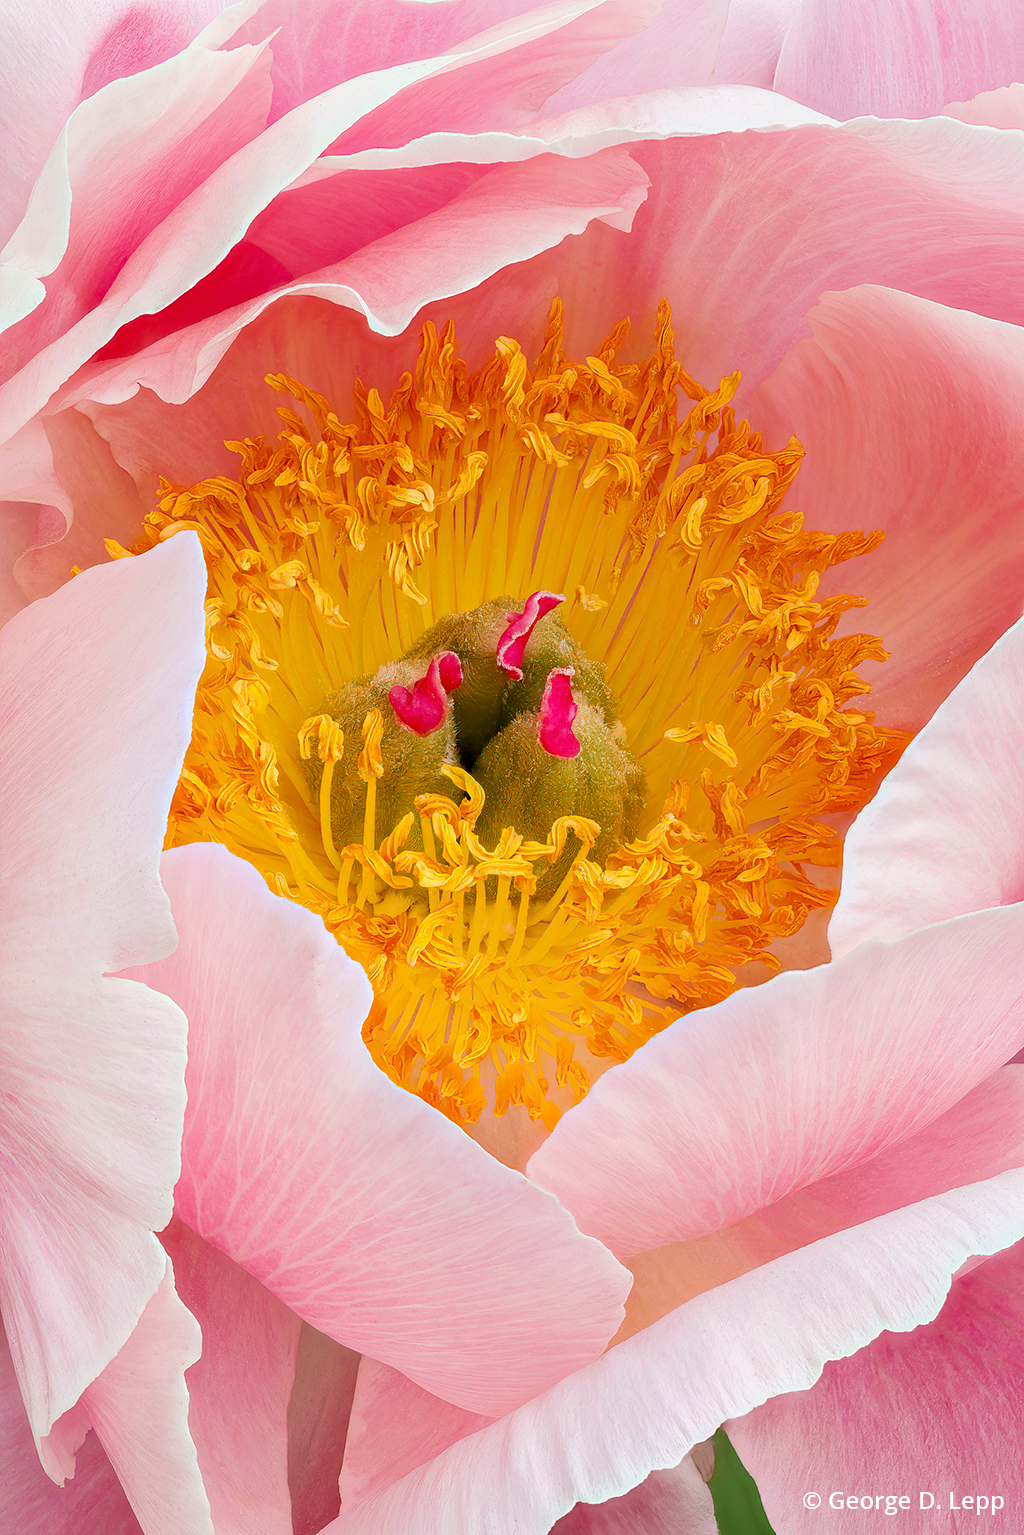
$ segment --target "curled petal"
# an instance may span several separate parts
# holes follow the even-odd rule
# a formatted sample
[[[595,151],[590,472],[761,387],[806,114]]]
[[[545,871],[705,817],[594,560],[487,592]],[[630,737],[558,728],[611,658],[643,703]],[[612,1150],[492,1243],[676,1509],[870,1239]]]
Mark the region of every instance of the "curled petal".
[[[214,844],[196,844],[164,854],[162,869],[181,939],[173,956],[136,974],[179,1001],[189,1016],[188,1106],[176,1210],[185,1223],[242,1266],[303,1319],[340,1342],[394,1365],[427,1389],[473,1411],[497,1415],[597,1354],[619,1323],[629,1276],[598,1243],[582,1237],[558,1202],[489,1157],[444,1116],[390,1082],[370,1060],[359,1031],[371,1000],[369,982],[312,913],[270,893],[256,870]]]
[[[141,557],[95,568],[15,616],[0,634],[4,791],[0,799],[0,839],[4,852],[0,962],[7,1013],[2,1069],[6,1107],[1,1130],[0,1206],[7,1256],[0,1270],[0,1306],[33,1429],[42,1438],[124,1345],[164,1275],[166,1261],[153,1233],[170,1218],[185,1103],[185,1017],[174,1002],[112,972],[168,954],[176,942],[169,904],[159,880],[159,857],[171,798],[190,733],[195,686],[205,660],[202,606],[207,578],[197,539],[187,534]]]

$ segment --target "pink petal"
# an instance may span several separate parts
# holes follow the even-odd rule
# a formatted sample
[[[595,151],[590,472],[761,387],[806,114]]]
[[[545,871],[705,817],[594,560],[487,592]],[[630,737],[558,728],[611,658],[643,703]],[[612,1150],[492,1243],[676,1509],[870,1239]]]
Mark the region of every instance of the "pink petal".
[[[939,708],[850,829],[845,840],[842,892],[828,929],[832,952],[837,956],[872,937],[896,937],[913,929],[962,913],[1019,902],[1024,891],[1024,619],[999,638]]]
[[[63,516],[57,520],[70,523],[72,515],[72,503],[54,469],[52,451],[43,420],[37,417],[30,421],[13,436],[0,445],[0,493],[4,500],[52,504]]]
[[[170,1216],[184,1108],[185,1019],[173,1002],[110,973],[167,953],[176,941],[168,900],[159,883],[158,862],[169,805],[190,733],[194,689],[205,659],[202,606],[207,578],[197,539],[189,535],[137,559],[95,569],[14,616],[0,634],[5,781],[0,807],[0,843],[4,847],[3,988],[8,1007],[4,1068],[3,1176],[0,1189],[7,1257],[0,1269],[0,1305],[34,1433],[43,1437],[124,1344],[164,1274],[165,1258],[153,1234]]]
[[[715,85],[700,90],[642,89],[635,94],[600,101],[536,120],[517,136],[526,143],[537,136],[559,152],[575,156],[590,153],[611,143],[631,143],[641,140],[660,140],[683,136],[775,130],[813,124],[833,126],[831,118],[765,90],[742,84]]]
[[[47,557],[56,577],[40,590],[33,578],[35,570],[31,563],[36,550],[63,539],[74,514],[74,502],[55,472],[51,444],[42,418],[36,417],[0,447],[0,496],[8,508],[5,548],[0,576],[9,594],[0,621],[4,622],[30,597],[46,595],[67,579],[75,557],[68,546]],[[77,560],[81,567],[97,562],[97,558]],[[20,592],[22,600],[17,602],[15,592]]]
[[[714,74],[716,56],[730,7],[729,0],[666,0],[645,30],[619,43],[569,83],[548,98],[542,110],[545,117],[608,99],[659,89],[710,85]]]
[[[886,529],[884,545],[870,557],[828,577],[821,590],[853,590],[872,599],[867,611],[847,616],[839,632],[864,631],[881,635],[892,658],[880,668],[869,662],[862,671],[875,687],[870,702],[884,722],[918,729],[971,666],[1020,614],[1024,593],[1024,564],[1020,557],[1024,450],[1012,401],[1024,385],[1024,330],[882,289],[865,288],[826,296],[811,316],[813,339],[798,343],[752,400],[751,411],[773,443],[798,435],[807,453],[798,484],[798,502],[810,526],[836,531],[853,526]]]
[[[280,192],[249,227],[244,244],[276,264],[276,271],[265,281],[253,284],[249,291],[238,291],[237,281],[224,283],[224,294],[217,305],[196,303],[200,295],[195,290],[176,305],[149,320],[144,317],[120,332],[103,357],[124,356],[218,311],[235,307],[240,301],[279,288],[293,279],[342,261],[378,239],[439,210],[486,174],[486,159],[507,158],[491,153],[480,164],[448,163],[435,138],[418,142],[428,164],[411,163],[415,154],[405,149],[347,156],[321,156],[291,186]],[[475,158],[482,136],[457,136],[458,151]],[[153,332],[138,336],[139,345],[128,345],[140,326],[148,324]],[[489,135],[487,139],[506,139],[516,146],[519,141],[510,135]],[[385,165],[359,163],[384,159]]]
[[[1024,66],[1024,14],[1008,0],[855,0],[804,0],[786,33],[774,79],[774,89],[840,119],[869,114],[892,118],[923,118],[941,111],[944,102],[966,98],[1019,78]]]
[[[620,1254],[637,1253],[720,1229],[805,1186],[867,1160],[922,1130],[1024,1044],[1024,978],[1016,961],[1024,934],[1024,907],[1007,907],[935,925],[895,942],[871,942],[826,967],[782,974],[766,986],[740,991],[719,1005],[681,1019],[595,1083],[588,1097],[562,1120],[529,1162],[528,1174],[557,1195],[581,1227]]]
[[[581,1237],[557,1202],[493,1160],[444,1117],[390,1082],[372,1063],[359,1034],[370,1000],[370,985],[311,913],[269,892],[258,872],[216,845],[195,845],[165,854],[161,868],[181,938],[174,956],[135,973],[179,1002],[189,1016],[188,1111],[176,1211],[186,1223],[239,1263],[296,1313],[337,1340],[398,1367],[420,1385],[469,1409],[493,1414],[507,1409],[597,1354],[620,1321],[628,1277],[598,1244]]]
[[[441,209],[376,241],[338,264],[186,328],[122,362],[96,366],[66,397],[119,402],[131,396],[140,382],[172,402],[186,399],[206,380],[236,335],[275,300],[304,293],[363,311],[373,329],[392,336],[401,332],[425,303],[474,288],[502,265],[522,261],[585,229],[596,218],[617,229],[627,229],[647,189],[647,180],[625,151],[613,147],[578,164],[543,155],[524,163],[496,167]]]
[[[4,1490],[4,1512],[10,1528],[20,1535],[142,1535],[141,1529],[96,1434],[88,1434],[77,1454],[74,1479],[59,1489],[41,1468],[25,1412],[10,1352],[5,1341],[0,1340],[0,1482]]]
[[[537,125],[562,154],[645,135],[715,133],[633,148],[654,178],[654,196],[637,211],[629,242],[593,224],[574,240],[486,280],[496,261],[512,260],[512,246],[461,280],[483,282],[471,299],[440,302],[429,292],[409,293],[411,305],[433,303],[417,320],[456,315],[462,343],[480,361],[497,334],[513,334],[532,352],[556,283],[567,304],[569,350],[585,356],[625,311],[632,315],[637,336],[648,335],[660,296],[667,294],[687,324],[679,331],[682,360],[696,376],[713,380],[739,366],[752,387],[807,329],[806,312],[825,288],[877,281],[1016,322],[1024,320],[1011,254],[1024,235],[1020,190],[1023,155],[1013,135],[996,135],[951,120],[718,136],[723,128],[783,124],[808,110],[744,86],[678,96],[660,92]],[[264,321],[253,319],[263,301],[256,301],[220,335],[220,322],[210,319],[179,340],[167,339],[138,358],[88,369],[67,392],[67,401],[129,401],[102,429],[128,471],[154,485],[152,462],[184,482],[230,467],[221,439],[277,427],[263,382],[267,346],[306,381],[344,401],[355,370],[387,386],[409,362],[411,341],[389,348],[370,337],[362,324],[293,299]],[[138,379],[178,402],[200,387],[228,343],[233,360],[193,413],[162,412],[146,390],[132,396]],[[409,285],[413,274],[396,260],[416,234],[406,229],[394,251],[397,279]],[[466,141],[437,152],[475,158],[485,147]],[[756,186],[764,220],[749,222],[750,187]],[[881,206],[887,216],[865,223],[864,209]],[[243,319],[257,332],[231,341]],[[351,303],[343,292],[325,287],[322,296]],[[685,210],[670,188],[687,185]],[[84,404],[97,424],[105,406]]]
[[[567,345],[572,356],[628,311],[641,338],[651,335],[658,299],[667,294],[675,308],[681,359],[695,377],[713,380],[740,367],[746,383],[738,399],[776,366],[787,348],[807,332],[807,312],[826,290],[878,283],[1019,324],[1024,317],[1024,297],[1015,276],[1015,253],[1024,231],[1021,190],[1024,148],[1016,137],[937,118],[922,122],[858,122],[839,127],[809,125],[790,132],[735,134],[632,146],[631,155],[647,170],[653,188],[625,243],[595,227],[570,247],[551,253],[569,318]],[[771,96],[777,121],[786,121],[786,103]],[[688,189],[684,205],[672,191],[682,184]],[[751,219],[752,188],[762,216]],[[752,88],[722,87],[734,93]]]
[[[118,329],[140,315],[160,311],[212,271],[226,257],[252,219],[348,127],[407,86],[494,57],[533,39],[542,39],[573,17],[594,9],[594,0],[566,0],[556,12],[541,10],[472,38],[448,55],[408,63],[342,83],[294,109],[213,166],[204,165],[205,180],[167,212],[161,223],[129,253],[107,290],[67,333],[49,341],[0,390],[0,438],[12,435],[72,373],[108,342]],[[46,271],[56,237],[53,217],[41,217],[51,194],[41,191],[39,229],[45,253],[34,235],[15,235],[15,256],[6,257],[32,272],[40,265]],[[198,48],[170,64],[179,73],[206,51]],[[60,203],[60,164],[52,174],[60,207],[66,207],[67,196]],[[231,59],[244,50],[236,48],[224,57]],[[30,218],[26,229],[34,232],[37,223]]]
[[[128,546],[136,539],[149,504],[143,502],[131,477],[118,465],[107,445],[83,413],[73,409],[41,419],[60,474],[61,507],[54,507],[49,518],[37,524],[32,545],[16,566],[15,577],[30,598],[49,594],[67,580],[73,563],[84,569],[109,559],[103,540],[113,538]],[[76,509],[71,527],[67,529],[68,511]]]
[[[404,1535],[477,1535],[496,1507],[519,1535],[547,1535],[553,1521],[578,1501],[597,1505],[628,1492],[654,1470],[678,1465],[693,1444],[708,1437],[724,1419],[739,1416],[777,1393],[804,1390],[818,1379],[825,1361],[855,1353],[883,1330],[906,1332],[932,1319],[940,1309],[953,1275],[970,1255],[997,1251],[1020,1239],[1024,1226],[1024,1168],[891,1214],[813,1244],[696,1298],[508,1416],[459,1442],[391,1487],[344,1511],[323,1535],[378,1535],[381,1530],[401,1530]]]
[[[105,0],[72,9],[48,0],[41,4],[11,8],[5,20],[5,49],[0,65],[0,136],[5,146],[5,172],[0,193],[0,244],[5,243],[23,212],[30,190],[67,118],[82,101],[119,76],[151,68],[184,47],[208,18],[221,9],[218,0],[143,0]]]
[[[837,1514],[828,1509],[830,1491],[858,1494],[880,1491],[910,1494],[910,1507],[894,1514],[898,1529],[924,1535],[938,1527],[965,1529],[1016,1523],[1021,1498],[1019,1448],[1024,1422],[1020,1385],[1024,1356],[1024,1244],[1018,1243],[956,1282],[937,1318],[911,1333],[884,1333],[855,1356],[827,1365],[813,1390],[779,1396],[727,1427],[735,1446],[757,1481],[770,1521],[795,1535],[818,1535],[828,1511],[838,1527],[879,1517],[879,1511]],[[959,1518],[949,1512],[951,1492],[960,1508],[968,1497],[1001,1495],[1004,1510],[969,1505]],[[820,1487],[824,1505],[818,1512],[803,1512],[803,1492]],[[930,1490],[936,1506],[921,1508],[921,1489]],[[894,1428],[880,1434],[880,1423]]]
[[[514,21],[507,18],[511,6],[474,7],[477,30],[489,10],[494,23],[484,35],[504,45],[478,62],[468,61],[456,77],[434,83],[416,83],[359,121],[332,145],[333,152],[401,145],[420,134],[439,131],[478,131],[489,128],[509,128],[527,124],[545,100],[624,38],[640,35],[660,8],[661,0],[585,0],[562,0],[558,7],[544,6],[522,12]],[[469,45],[448,43],[447,49],[455,54]]]
[[[427,1392],[396,1369],[365,1356],[360,1363],[340,1479],[341,1501],[343,1508],[387,1486],[434,1457],[459,1440],[494,1421],[492,1417],[471,1412]]]
[[[782,44],[790,23],[800,6],[802,0],[730,0],[728,16],[719,47],[714,74],[715,82],[746,84],[771,89]]]
[[[238,1266],[176,1219],[160,1237],[173,1262],[176,1290],[202,1329],[202,1355],[188,1372],[188,1430],[195,1445],[217,1535],[293,1535],[288,1479],[288,1411],[301,1324],[298,1318]]]
[[[994,90],[982,92],[969,101],[949,103],[943,109],[943,114],[967,123],[989,126],[1002,129],[1013,128],[1024,128],[1024,84],[1014,83]]]
[[[288,1461],[294,1535],[317,1535],[339,1512],[339,1480],[343,1453],[345,1449],[360,1356],[302,1322],[292,1391],[288,1411]]]
[[[251,223],[245,241],[190,292],[155,316],[144,316],[125,326],[70,388],[64,398],[125,398],[139,374],[174,343],[160,341],[192,326],[192,350],[216,337],[216,352],[205,351],[202,376],[228,340],[282,292],[306,292],[304,283],[281,287],[281,278],[308,274],[319,281],[348,282],[352,275],[346,263],[372,244],[374,261],[396,262],[411,242],[437,243],[447,220],[465,215],[489,162],[523,161],[548,150],[577,159],[617,143],[674,134],[775,127],[818,120],[818,115],[764,92],[725,88],[696,95],[663,91],[550,118],[522,133],[432,134],[396,149],[321,156]],[[508,174],[480,188],[480,195],[515,195],[521,186],[528,206],[536,198],[536,176]],[[551,170],[550,199],[555,210],[574,174],[564,167]],[[616,193],[611,217],[595,209],[592,215],[624,228],[633,209]],[[235,270],[242,247],[254,261],[262,252],[268,273]],[[104,368],[101,363],[133,354],[141,347],[149,352],[140,361]],[[518,231],[513,223],[505,262],[517,260]],[[351,294],[327,293],[336,302],[352,302]],[[549,237],[556,244],[566,230],[556,225]],[[401,281],[409,283],[410,271],[399,268]],[[453,286],[447,280],[437,286],[442,294]],[[486,272],[495,270],[492,250]],[[224,316],[228,304],[238,312]]]
[[[215,169],[263,130],[270,102],[269,59],[265,45],[216,52],[197,46],[153,68],[112,83],[80,105],[65,125],[35,187],[24,219],[4,249],[4,263],[32,277],[50,279],[38,293],[38,307],[5,336],[5,376],[9,378],[104,300],[127,261],[174,209],[197,190]]]
[[[494,1421],[468,1412],[423,1391],[398,1372],[365,1356],[361,1362],[341,1478],[341,1504],[346,1513],[362,1498],[384,1490],[415,1469],[428,1464],[449,1447]],[[640,1531],[650,1535],[718,1535],[711,1496],[689,1456],[681,1465],[667,1472],[655,1472],[630,1493],[597,1506],[580,1503],[552,1527],[551,1535],[621,1535]]]
[[[580,1503],[553,1526],[550,1535],[719,1535],[711,1494],[689,1456],[685,1456],[677,1467],[653,1472],[630,1492],[598,1505]]]
[[[488,164],[531,159],[547,150],[578,159],[615,144],[682,134],[769,128],[823,120],[820,115],[769,93],[739,88],[720,88],[700,93],[655,91],[550,117],[517,132],[431,133],[392,148],[322,155],[276,197],[248,227],[244,248],[261,252],[287,269],[281,276],[316,273],[355,254],[360,249],[436,212],[480,181]],[[242,246],[237,248],[194,290],[156,316],[144,316],[121,329],[102,357],[123,356],[227,307],[232,284],[240,285],[232,264]],[[261,283],[255,278],[234,301],[279,286],[280,276]]]
[[[727,1228],[693,1240],[674,1243],[638,1255],[629,1262],[636,1280],[627,1302],[627,1316],[617,1338],[628,1337],[704,1291],[814,1241],[876,1217],[1024,1164],[1024,1069],[1010,1064],[987,1079],[922,1131],[868,1161],[804,1187]]]
[[[214,472],[231,472],[234,462],[222,439],[280,429],[274,410],[277,400],[265,386],[266,356],[272,354],[281,367],[340,402],[349,396],[355,376],[373,377],[386,392],[413,356],[414,342],[406,335],[395,341],[374,335],[352,311],[286,297],[254,317],[232,341],[214,376],[201,388],[194,370],[176,383],[173,340],[152,349],[136,363],[121,361],[87,370],[67,396],[80,402],[149,500],[156,494],[156,469],[184,484]],[[681,97],[665,92],[618,105],[621,111],[589,109],[540,125],[537,136],[490,135],[451,141],[442,153],[457,161],[536,154],[551,145],[561,154],[588,154],[618,139],[717,129],[732,123],[742,128],[808,119],[809,113],[765,92],[725,89]],[[455,316],[461,344],[475,365],[485,360],[498,334],[516,335],[529,353],[539,347],[554,285],[547,257],[531,262],[507,268],[464,296],[432,301],[415,323]],[[341,183],[356,188],[372,175],[367,157],[329,157],[317,164],[342,167],[323,181],[302,186],[278,199],[286,216],[293,198]],[[580,340],[588,352],[622,313],[625,289],[620,286],[607,296],[606,310]],[[427,145],[394,152],[400,170],[418,174]],[[185,408],[167,410],[148,388],[134,392],[137,376],[181,399]],[[387,231],[397,228],[385,181],[377,187]],[[324,207],[314,204],[306,220],[313,231],[325,224]],[[373,232],[379,223],[370,198],[358,208]],[[217,332],[214,322],[197,330],[195,345]],[[95,404],[94,394],[125,400],[124,406]],[[326,203],[327,223],[335,228],[339,204]],[[354,182],[344,169],[354,158],[362,168]],[[569,166],[558,172],[563,190],[575,173]],[[594,193],[606,199],[614,187],[607,179]],[[516,219],[514,202],[503,213],[511,226]],[[396,263],[396,273],[408,282],[414,274]],[[561,239],[565,224],[552,228],[551,238]],[[290,221],[283,215],[276,237]],[[431,143],[431,155],[443,150]],[[275,244],[281,256],[292,254]],[[257,238],[270,238],[262,227]]]
[[[382,5],[379,0],[270,0],[237,35],[250,43],[279,28],[274,40],[274,118],[346,79],[420,59],[457,52],[480,33],[506,34],[516,45],[460,72],[458,85],[406,88],[396,102],[391,125],[403,143],[420,132],[437,132],[467,122],[473,129],[494,121],[508,125],[531,114],[548,95],[589,65],[604,50],[645,25],[656,7],[651,0],[619,0],[538,8],[528,0],[447,0],[446,4]],[[376,146],[388,142],[380,115],[372,113],[352,131]],[[550,9],[552,25],[534,41],[526,30],[545,9]]]
[[[27,599],[14,577],[13,568],[18,559],[32,545],[39,508],[36,504],[11,500],[0,501],[0,627],[26,604]]]
[[[195,1447],[189,1433],[189,1406],[183,1371],[199,1358],[202,1339],[195,1320],[176,1295],[169,1262],[165,1258],[166,1274],[127,1342],[83,1395],[81,1406],[99,1438],[146,1535],[214,1535],[209,1504],[197,1464]]]

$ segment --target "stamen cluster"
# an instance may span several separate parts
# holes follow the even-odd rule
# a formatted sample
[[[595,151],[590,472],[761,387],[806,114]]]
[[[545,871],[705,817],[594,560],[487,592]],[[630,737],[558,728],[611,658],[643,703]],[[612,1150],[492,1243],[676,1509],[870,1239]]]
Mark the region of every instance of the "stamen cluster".
[[[805,532],[799,512],[781,509],[802,456],[797,442],[772,453],[728,405],[739,375],[707,391],[674,360],[670,312],[661,306],[653,356],[619,366],[624,324],[583,364],[564,359],[557,301],[533,372],[515,342],[502,337],[488,366],[471,377],[457,355],[453,331],[424,330],[419,361],[385,405],[375,390],[355,389],[355,421],[345,425],[324,398],[276,374],[267,382],[296,399],[278,443],[238,441],[239,477],[164,490],[142,538],[133,554],[187,527],[199,532],[208,561],[208,664],[197,697],[195,732],[169,822],[169,841],[218,840],[259,867],[274,890],[315,910],[369,974],[376,996],[365,1034],[376,1061],[398,1081],[462,1122],[518,1103],[548,1124],[586,1091],[595,1059],[623,1059],[676,1016],[727,996],[747,962],[773,963],[769,947],[832,897],[805,869],[839,863],[839,842],[817,816],[858,806],[903,745],[856,704],[867,689],[856,668],[886,655],[873,636],[835,634],[855,596],[817,597],[827,569],[877,546],[879,534]],[[568,811],[528,825],[537,808],[517,788],[518,743],[506,739],[502,766],[487,756],[515,718],[533,717],[520,751],[538,751],[562,781],[560,805],[577,805],[569,775],[601,749],[621,795],[596,816]],[[535,701],[501,726],[458,638],[469,616],[487,630],[496,678]],[[544,603],[561,595],[557,643],[543,641]]]

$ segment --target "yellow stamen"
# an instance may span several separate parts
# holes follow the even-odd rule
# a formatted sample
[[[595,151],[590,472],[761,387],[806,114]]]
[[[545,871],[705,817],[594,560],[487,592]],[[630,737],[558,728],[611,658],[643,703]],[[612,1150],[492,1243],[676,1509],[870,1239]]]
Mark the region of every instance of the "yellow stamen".
[[[675,361],[669,307],[661,306],[653,355],[632,366],[617,363],[625,323],[583,364],[562,357],[562,311],[556,300],[535,369],[507,337],[473,377],[457,356],[453,329],[424,328],[419,359],[389,401],[357,384],[350,425],[321,396],[278,374],[267,381],[299,407],[281,409],[281,437],[228,444],[241,457],[237,481],[216,477],[189,488],[165,486],[133,550],[107,545],[116,558],[139,552],[185,528],[199,532],[208,564],[208,662],[197,696],[194,734],[169,819],[168,844],[216,839],[259,867],[272,889],[317,911],[345,949],[365,966],[376,996],[364,1033],[375,1060],[395,1079],[462,1123],[518,1104],[547,1125],[588,1090],[584,1054],[621,1060],[678,1015],[726,997],[748,961],[773,962],[769,947],[833,898],[804,869],[839,863],[839,839],[818,817],[859,806],[904,744],[857,706],[867,688],[856,668],[886,656],[876,638],[835,632],[859,597],[817,595],[827,569],[877,547],[881,534],[811,532],[783,504],[801,461],[797,442],[772,453],[729,406],[739,375],[708,391]],[[405,794],[378,707],[365,713],[357,758],[325,702],[405,654],[444,616],[540,590],[565,593],[564,626],[613,690],[629,749],[646,776],[646,808],[637,835],[599,856],[601,826],[581,816],[559,815],[537,841],[513,826],[482,839],[484,788],[463,765],[445,765],[450,791],[434,780]],[[365,787],[360,843],[337,835],[336,803],[359,779]]]
[[[363,838],[363,849],[372,850],[375,846],[376,785],[383,772],[380,744],[383,733],[383,718],[379,710],[371,709],[363,720],[362,735],[364,747],[357,760],[357,773],[366,786]],[[374,877],[371,863],[368,859],[363,865],[363,872],[358,899],[359,906],[363,906],[374,897]]]
[[[319,758],[323,764],[318,800],[319,804],[321,836],[325,852],[336,869],[341,870],[341,861],[334,843],[331,822],[331,793],[335,763],[341,757],[344,741],[343,732],[329,716],[321,714],[306,721],[299,732],[300,759],[310,760],[315,735]]]

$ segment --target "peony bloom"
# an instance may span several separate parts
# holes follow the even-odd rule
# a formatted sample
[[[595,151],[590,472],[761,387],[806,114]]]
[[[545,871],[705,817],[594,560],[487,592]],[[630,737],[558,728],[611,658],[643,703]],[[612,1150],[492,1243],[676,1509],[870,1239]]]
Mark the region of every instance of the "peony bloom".
[[[985,1492],[975,1398],[984,1379],[993,1436],[1011,1430],[1021,1207],[1017,934],[1013,690],[1023,581],[1019,557],[1020,219],[1012,44],[984,53],[976,10],[930,7],[928,25],[965,43],[924,70],[881,9],[833,9],[577,1],[509,16],[507,5],[169,7],[159,28],[125,10],[67,35],[61,92],[13,109],[1,409],[10,829],[14,1029],[4,1268],[6,1474],[25,1530],[261,1531],[710,1530],[715,1514],[689,1450],[727,1420],[779,1530],[814,1528],[803,1490],[864,1487],[877,1404],[890,1400]],[[931,1484],[909,1427],[878,1492]],[[916,735],[847,839],[843,894],[823,945],[842,831]]]

